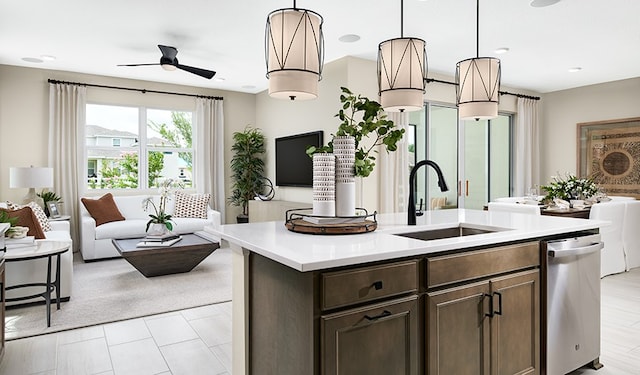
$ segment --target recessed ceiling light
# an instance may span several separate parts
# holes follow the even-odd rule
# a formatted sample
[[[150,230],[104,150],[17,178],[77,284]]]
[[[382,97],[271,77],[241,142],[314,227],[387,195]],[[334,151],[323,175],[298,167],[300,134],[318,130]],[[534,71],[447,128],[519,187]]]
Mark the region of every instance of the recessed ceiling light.
[[[503,48],[497,48],[494,52],[494,53],[499,54],[504,54],[508,52],[509,52],[510,49],[506,47],[501,47]]]
[[[22,61],[33,63],[43,63],[43,60],[42,60],[38,58],[29,57],[25,57],[21,59],[24,60]]]
[[[569,68],[568,71],[572,73],[579,72],[583,69],[580,67],[571,67],[573,68]]]
[[[346,34],[338,38],[339,41],[346,43],[352,43],[357,41],[360,40],[360,36],[355,34]]]
[[[562,0],[532,0],[530,4],[530,6],[535,7],[545,7],[553,5],[561,1]]]
[[[218,77],[214,79],[214,81],[221,82],[225,81],[226,79],[222,77]]]
[[[41,55],[40,58],[44,61],[52,61],[56,60],[56,57],[51,55]]]

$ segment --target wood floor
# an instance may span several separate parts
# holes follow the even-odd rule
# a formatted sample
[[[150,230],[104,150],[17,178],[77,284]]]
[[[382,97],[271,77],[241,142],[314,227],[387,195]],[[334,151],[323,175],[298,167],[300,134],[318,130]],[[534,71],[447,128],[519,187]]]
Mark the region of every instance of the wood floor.
[[[5,357],[0,366],[0,374],[36,374],[40,375],[93,374],[113,375],[130,374],[138,375],[145,374],[231,374],[231,303],[226,303],[160,315],[17,340],[7,342]],[[640,268],[628,272],[605,277],[602,281],[602,327],[601,362],[605,365],[601,370],[581,369],[575,371],[570,375],[640,375]]]

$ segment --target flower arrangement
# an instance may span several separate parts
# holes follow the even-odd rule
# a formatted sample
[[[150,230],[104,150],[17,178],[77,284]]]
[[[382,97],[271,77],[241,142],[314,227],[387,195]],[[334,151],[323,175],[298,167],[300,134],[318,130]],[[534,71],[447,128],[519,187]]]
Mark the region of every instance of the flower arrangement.
[[[153,197],[147,197],[142,201],[144,211],[148,211],[151,206],[154,213],[147,215],[151,218],[146,225],[146,230],[147,232],[152,224],[164,224],[169,231],[173,230],[172,215],[166,213],[166,206],[167,202],[170,198],[170,195],[176,190],[183,187],[181,181],[172,179],[167,179],[159,181],[160,202],[157,206],[153,200]]]
[[[553,176],[551,182],[547,185],[540,186],[540,187],[548,193],[543,200],[552,200],[555,198],[559,198],[565,200],[588,199],[597,194],[599,189],[595,182],[588,178],[579,179],[574,175],[568,173],[563,177]]]

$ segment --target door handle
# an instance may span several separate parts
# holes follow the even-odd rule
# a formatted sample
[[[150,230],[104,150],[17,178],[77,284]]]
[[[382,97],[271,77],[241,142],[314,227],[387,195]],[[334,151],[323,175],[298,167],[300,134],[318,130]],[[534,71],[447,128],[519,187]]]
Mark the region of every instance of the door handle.
[[[490,294],[485,293],[483,296],[483,300],[485,298],[489,298],[489,312],[484,314],[486,316],[490,318],[493,318],[494,314],[493,301],[493,296]]]
[[[498,315],[502,315],[502,294],[499,292],[494,292],[493,294],[498,296],[498,311],[494,311],[494,314]],[[493,301],[493,298],[492,299]]]
[[[462,183],[459,179],[458,184],[458,196],[462,196]]]
[[[370,321],[374,321],[391,315],[393,314],[390,311],[384,310],[381,314],[371,317],[367,315],[364,316],[364,318]]]
[[[469,180],[466,180],[466,187],[465,192],[466,190],[466,196],[469,196]]]

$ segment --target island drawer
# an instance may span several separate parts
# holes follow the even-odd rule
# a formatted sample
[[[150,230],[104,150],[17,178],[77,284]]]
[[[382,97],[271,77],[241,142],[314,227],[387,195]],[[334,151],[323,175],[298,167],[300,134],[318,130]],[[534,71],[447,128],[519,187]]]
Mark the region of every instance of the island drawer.
[[[441,256],[430,257],[426,259],[427,287],[431,288],[452,283],[467,281],[483,277],[539,266],[540,262],[539,242],[524,243],[460,253]]]
[[[418,260],[407,261],[354,269],[321,273],[321,309],[326,310],[364,302],[417,291],[419,283],[418,268]]]

